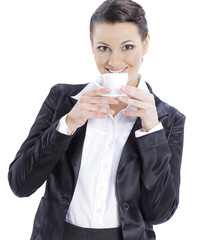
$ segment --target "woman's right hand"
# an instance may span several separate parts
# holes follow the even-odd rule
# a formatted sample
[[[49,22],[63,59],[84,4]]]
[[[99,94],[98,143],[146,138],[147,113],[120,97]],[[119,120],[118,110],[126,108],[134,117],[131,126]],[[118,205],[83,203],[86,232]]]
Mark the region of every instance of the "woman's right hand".
[[[71,135],[77,128],[78,128],[85,124],[85,123],[88,119],[93,118],[101,119],[106,118],[108,114],[114,114],[114,110],[111,109],[107,107],[99,105],[100,104],[118,104],[118,100],[114,98],[101,96],[101,94],[106,94],[110,92],[110,88],[97,88],[99,89],[90,90],[84,93],[83,94],[69,113],[67,114],[66,119],[66,123],[69,129]]]

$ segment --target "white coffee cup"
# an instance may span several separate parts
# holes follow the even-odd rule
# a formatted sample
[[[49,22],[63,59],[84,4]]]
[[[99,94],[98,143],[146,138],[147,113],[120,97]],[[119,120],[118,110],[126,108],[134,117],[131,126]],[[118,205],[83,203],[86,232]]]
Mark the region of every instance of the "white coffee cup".
[[[111,92],[107,94],[104,95],[108,96],[117,96],[126,95],[120,91],[120,89],[122,85],[126,85],[128,81],[128,73],[108,73],[106,74],[102,74],[101,77],[101,82],[103,87],[106,87],[111,89]]]

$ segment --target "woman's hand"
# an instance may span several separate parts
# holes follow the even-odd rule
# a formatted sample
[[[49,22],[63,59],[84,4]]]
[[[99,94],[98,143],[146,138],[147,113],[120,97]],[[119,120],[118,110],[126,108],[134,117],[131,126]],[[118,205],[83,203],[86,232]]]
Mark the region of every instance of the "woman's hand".
[[[99,105],[102,104],[118,104],[118,100],[117,99],[108,97],[100,96],[102,94],[106,94],[112,91],[108,88],[100,88],[98,89],[90,90],[84,93],[73,108],[72,109],[67,115],[66,118],[66,123],[69,129],[71,135],[71,133],[72,133],[78,128],[85,124],[85,123],[88,119],[93,118],[101,119],[106,118],[108,114],[114,114],[114,110],[104,106]]]
[[[147,132],[157,125],[159,124],[158,117],[155,104],[154,96],[148,92],[145,91],[136,87],[128,86],[122,86],[121,91],[129,96],[131,98],[125,97],[119,97],[118,100],[124,103],[128,104],[137,108],[137,109],[133,110],[129,110],[122,112],[127,116],[135,116],[140,117],[142,124],[143,129]]]

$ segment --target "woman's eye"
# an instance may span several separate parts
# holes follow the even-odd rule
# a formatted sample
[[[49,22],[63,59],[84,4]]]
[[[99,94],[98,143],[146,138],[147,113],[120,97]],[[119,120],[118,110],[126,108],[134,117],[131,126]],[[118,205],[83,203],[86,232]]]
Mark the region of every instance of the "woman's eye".
[[[106,46],[99,46],[98,49],[103,52],[105,52],[109,51],[109,48]]]
[[[126,50],[131,50],[135,47],[132,45],[125,45],[124,47],[123,45],[123,50],[128,51]]]

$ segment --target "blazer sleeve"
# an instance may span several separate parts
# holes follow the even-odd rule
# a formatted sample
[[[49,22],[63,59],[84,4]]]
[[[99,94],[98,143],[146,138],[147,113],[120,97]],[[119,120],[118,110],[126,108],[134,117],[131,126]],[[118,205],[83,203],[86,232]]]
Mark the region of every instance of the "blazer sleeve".
[[[67,136],[58,132],[56,128],[59,121],[53,122],[53,118],[59,99],[59,85],[55,85],[51,90],[43,104],[31,129],[27,138],[22,145],[16,156],[14,160],[10,165],[9,169],[8,178],[10,186],[15,195],[22,197],[28,196],[35,192],[46,180],[59,160],[62,155],[66,150],[73,136]]]
[[[168,129],[164,129],[146,136],[138,138],[137,142],[142,161],[142,173],[141,202],[143,213],[148,222],[152,224],[158,224],[167,221],[174,213],[178,205],[179,201],[180,173],[181,162],[182,156],[184,129],[185,116],[177,111],[171,119],[171,123],[168,125]]]

